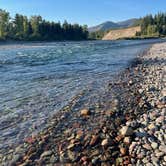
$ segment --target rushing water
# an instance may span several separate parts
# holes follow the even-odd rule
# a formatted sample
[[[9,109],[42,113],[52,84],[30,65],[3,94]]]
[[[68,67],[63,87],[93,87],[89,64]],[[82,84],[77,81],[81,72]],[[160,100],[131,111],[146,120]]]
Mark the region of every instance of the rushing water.
[[[69,102],[71,98],[77,94],[82,90],[88,88],[92,88],[91,96],[94,93],[101,94],[107,82],[112,79],[114,75],[125,68],[131,60],[144,50],[149,47],[150,43],[157,41],[142,41],[99,41],[77,42],[44,43],[33,43],[15,44],[1,45],[0,48],[0,151],[10,145],[18,143],[33,132],[39,131],[43,128],[46,121],[53,114]]]

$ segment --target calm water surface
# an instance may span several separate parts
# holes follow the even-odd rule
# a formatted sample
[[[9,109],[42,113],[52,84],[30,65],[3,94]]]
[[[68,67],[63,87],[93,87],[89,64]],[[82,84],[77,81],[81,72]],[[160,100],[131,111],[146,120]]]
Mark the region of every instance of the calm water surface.
[[[91,94],[86,97],[88,99],[93,98],[93,94],[97,94],[100,95],[104,90],[108,82],[115,75],[126,67],[130,62],[135,57],[150,46],[150,43],[157,42],[152,40],[145,41],[141,40],[142,41],[99,41],[77,42],[45,43],[5,44],[7,45],[0,45],[0,152],[10,145],[16,144],[22,141],[26,137],[41,130],[48,119],[51,116],[65,105],[76,95],[81,91],[87,88],[92,88]]]

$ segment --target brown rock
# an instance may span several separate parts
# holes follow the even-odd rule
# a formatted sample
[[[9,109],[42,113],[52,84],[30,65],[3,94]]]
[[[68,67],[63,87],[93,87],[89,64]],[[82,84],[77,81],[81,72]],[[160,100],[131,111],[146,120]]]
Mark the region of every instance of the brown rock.
[[[109,140],[108,139],[104,139],[101,144],[103,146],[107,146],[109,144]]]
[[[120,142],[124,137],[125,136],[119,135],[114,139],[118,142]]]
[[[131,138],[129,137],[125,137],[123,141],[125,142],[123,143],[130,144],[131,142]]]
[[[84,116],[89,116],[90,115],[90,111],[87,109],[82,109],[81,111],[81,115]]]
[[[99,138],[98,136],[94,135],[93,134],[91,141],[90,140],[90,145],[93,146],[98,142]]]
[[[83,156],[81,159],[81,161],[85,162],[86,160],[87,162],[88,158],[87,156]]]
[[[120,153],[123,155],[125,155],[127,151],[127,149],[123,147],[120,148]]]

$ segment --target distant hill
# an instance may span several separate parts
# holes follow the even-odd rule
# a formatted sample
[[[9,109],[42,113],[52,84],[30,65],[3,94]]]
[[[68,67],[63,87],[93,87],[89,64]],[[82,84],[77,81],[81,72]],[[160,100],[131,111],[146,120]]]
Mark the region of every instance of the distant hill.
[[[128,38],[133,37],[137,34],[135,33],[141,30],[140,27],[141,26],[137,26],[135,27],[131,27],[120,29],[114,30],[110,30],[103,38],[103,40],[114,40],[122,38]]]
[[[134,19],[124,20],[126,21],[116,22],[117,23],[110,21],[108,21],[93,27],[89,27],[88,30],[90,32],[102,31],[106,31],[112,29],[121,28],[125,28],[133,26],[137,23],[139,19],[133,18]]]
[[[96,26],[88,28],[88,31],[90,32],[101,31],[99,30],[103,31],[106,31],[112,28],[116,28],[119,26],[115,23],[110,21],[106,21],[108,22],[105,22]]]
[[[127,27],[125,28],[133,26],[136,24],[137,24],[137,22],[141,19],[132,18],[134,19],[130,19],[116,23],[122,28],[124,28]]]

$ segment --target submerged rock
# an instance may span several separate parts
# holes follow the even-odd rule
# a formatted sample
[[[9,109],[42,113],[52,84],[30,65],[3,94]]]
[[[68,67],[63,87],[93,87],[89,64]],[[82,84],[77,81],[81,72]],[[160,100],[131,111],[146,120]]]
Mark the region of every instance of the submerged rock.
[[[89,116],[91,114],[90,110],[86,109],[82,109],[81,111],[81,115],[84,116]]]

